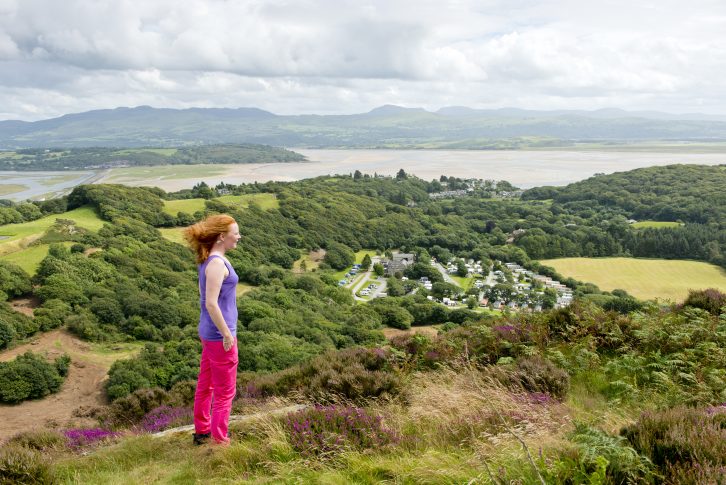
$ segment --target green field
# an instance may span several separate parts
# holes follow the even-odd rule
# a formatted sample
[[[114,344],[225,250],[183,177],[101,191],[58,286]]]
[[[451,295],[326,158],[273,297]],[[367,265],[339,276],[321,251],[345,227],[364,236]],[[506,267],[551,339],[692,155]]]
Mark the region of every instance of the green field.
[[[0,256],[0,259],[16,264],[30,275],[34,275],[43,259],[47,256],[49,248],[49,244],[41,244]],[[70,242],[62,242],[66,247],[70,247],[74,243]]]
[[[261,193],[263,194],[227,195],[213,199],[229,205],[240,205],[243,207],[248,207],[250,201],[254,201],[264,210],[279,207],[279,203],[276,198],[275,194]],[[164,201],[164,212],[176,216],[178,212],[185,212],[192,215],[194,212],[204,210],[205,206],[205,199],[198,198],[192,199],[170,200]]]
[[[74,220],[78,226],[93,231],[98,231],[104,224],[93,208],[85,206],[67,212],[62,214],[55,214],[30,222],[0,226],[0,235],[9,237],[0,240],[0,255],[17,251],[24,248],[36,239],[43,235],[44,232],[54,224],[57,218]]]
[[[714,265],[702,262],[677,260],[619,258],[561,258],[563,259],[544,260],[540,263],[555,268],[561,275],[596,284],[603,290],[623,289],[635,296],[642,299],[662,298],[677,301],[683,300],[691,289],[717,288],[726,292],[726,271]]]
[[[376,250],[370,249],[363,249],[355,253],[355,259],[354,264],[361,264],[364,257],[367,253],[372,259],[376,254]],[[345,274],[352,268],[348,267],[346,269],[339,271],[333,273],[333,276],[338,280],[344,279]]]
[[[28,187],[24,185],[18,184],[0,184],[0,196],[8,195],[20,192],[24,190],[28,189]]]
[[[678,227],[683,224],[677,222],[659,221],[641,221],[632,224],[631,227],[638,229],[641,228],[661,228]]]
[[[161,235],[166,239],[173,242],[184,245],[186,244],[185,240],[184,240],[182,232],[183,228],[175,227],[173,228],[159,228]]]

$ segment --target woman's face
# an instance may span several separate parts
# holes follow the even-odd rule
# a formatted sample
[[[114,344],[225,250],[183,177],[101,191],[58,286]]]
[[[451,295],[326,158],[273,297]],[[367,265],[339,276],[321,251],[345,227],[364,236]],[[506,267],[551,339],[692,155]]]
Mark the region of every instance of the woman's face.
[[[237,223],[232,223],[229,227],[228,231],[222,236],[222,240],[225,250],[233,249],[237,246],[237,242],[242,238],[239,232],[239,228]]]

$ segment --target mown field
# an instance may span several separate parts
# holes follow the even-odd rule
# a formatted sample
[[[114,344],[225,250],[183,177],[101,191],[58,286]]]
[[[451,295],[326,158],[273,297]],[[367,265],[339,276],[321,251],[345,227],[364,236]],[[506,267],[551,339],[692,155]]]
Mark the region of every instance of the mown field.
[[[683,224],[677,222],[663,221],[641,221],[632,224],[631,227],[638,229],[643,228],[665,228],[678,227]]]
[[[660,298],[680,301],[686,297],[689,289],[717,288],[726,292],[726,272],[717,266],[697,261],[651,259],[617,258],[562,258],[541,261],[541,263],[554,268],[562,275],[596,284],[603,290],[624,289],[634,296],[644,299]]]
[[[276,199],[275,194],[263,193],[261,194],[231,195],[226,195],[214,199],[217,201],[231,205],[239,205],[246,208],[250,202],[254,202],[260,206],[263,210],[279,207],[279,203]],[[192,214],[205,208],[205,199],[198,198],[192,199],[170,200],[164,202],[164,211],[169,214],[176,216],[178,212],[184,212]]]

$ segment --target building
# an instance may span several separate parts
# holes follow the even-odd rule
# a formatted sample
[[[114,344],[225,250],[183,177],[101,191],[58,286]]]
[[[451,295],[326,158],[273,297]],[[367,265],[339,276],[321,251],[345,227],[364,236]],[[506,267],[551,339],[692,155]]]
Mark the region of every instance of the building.
[[[388,260],[385,266],[385,272],[386,276],[393,276],[398,272],[403,273],[407,267],[415,262],[415,255],[411,253],[397,253],[392,255],[392,259]]]

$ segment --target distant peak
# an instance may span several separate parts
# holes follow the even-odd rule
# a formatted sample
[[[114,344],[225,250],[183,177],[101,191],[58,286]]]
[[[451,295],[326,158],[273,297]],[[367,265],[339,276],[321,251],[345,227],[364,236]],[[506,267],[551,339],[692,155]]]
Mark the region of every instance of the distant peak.
[[[410,108],[388,104],[387,104],[382,106],[375,108],[368,112],[367,114],[372,115],[386,115],[410,112],[425,112],[424,108]]]

